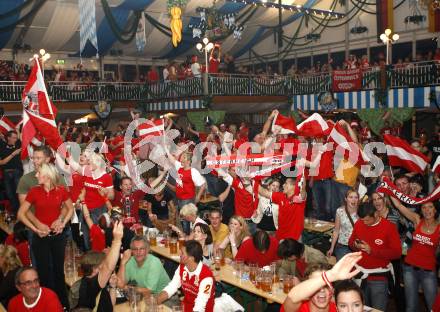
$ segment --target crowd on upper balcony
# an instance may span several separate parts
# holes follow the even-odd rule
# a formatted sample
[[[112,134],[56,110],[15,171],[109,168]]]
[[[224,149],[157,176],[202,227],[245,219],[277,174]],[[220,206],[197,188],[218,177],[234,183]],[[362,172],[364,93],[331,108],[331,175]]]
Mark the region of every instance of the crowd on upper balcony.
[[[382,52],[372,56],[364,55],[359,57],[351,53],[345,61],[337,61],[331,58],[326,62],[316,61],[310,66],[304,66],[293,64],[283,73],[278,72],[276,62],[247,65],[237,65],[233,55],[229,53],[222,54],[220,45],[216,45],[208,57],[207,68],[208,73],[220,75],[254,75],[260,78],[276,78],[282,76],[296,77],[301,76],[325,74],[334,70],[362,68],[364,70],[377,69],[385,65],[385,56]],[[153,65],[147,69],[138,69],[136,73],[122,74],[119,69],[112,75],[106,75],[101,79],[110,82],[141,82],[156,83],[160,81],[177,81],[200,76],[206,69],[204,59],[196,55],[188,55],[185,61],[170,60],[166,66]],[[64,82],[62,81],[89,83],[100,80],[98,72],[86,68],[80,63],[69,70],[54,66],[45,69],[45,81]],[[22,64],[0,60],[0,81],[26,81],[30,71],[30,64]],[[397,69],[413,68],[419,65],[434,62],[440,62],[440,48],[435,51],[417,52],[415,59],[409,56],[397,59],[393,66]]]

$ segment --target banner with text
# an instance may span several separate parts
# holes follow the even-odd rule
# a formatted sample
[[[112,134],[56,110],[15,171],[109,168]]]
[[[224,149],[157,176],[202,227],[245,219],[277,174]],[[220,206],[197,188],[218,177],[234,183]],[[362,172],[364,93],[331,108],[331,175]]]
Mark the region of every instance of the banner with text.
[[[348,70],[334,70],[332,74],[332,84],[334,92],[344,92],[351,91],[360,90],[362,86],[362,73],[361,69],[350,69]]]

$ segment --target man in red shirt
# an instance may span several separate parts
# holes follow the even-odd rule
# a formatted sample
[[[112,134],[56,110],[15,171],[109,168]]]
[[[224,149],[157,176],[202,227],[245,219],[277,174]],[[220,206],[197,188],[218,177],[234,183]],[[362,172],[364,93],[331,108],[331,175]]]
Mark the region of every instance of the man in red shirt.
[[[203,258],[203,249],[199,242],[193,240],[185,241],[184,247],[180,251],[180,264],[171,281],[158,296],[157,301],[160,304],[175,294],[180,287],[184,296],[183,302],[184,308],[183,312],[214,312],[215,288],[214,277],[212,271],[202,262]]]
[[[159,74],[157,70],[156,66],[152,66],[150,70],[148,71],[147,75],[147,79],[149,83],[153,84],[158,82],[159,80]]]
[[[358,263],[358,267],[362,274],[362,289],[365,296],[365,304],[371,307],[382,311],[386,310],[388,299],[388,277],[392,266],[390,260],[399,259],[402,253],[399,234],[395,225],[389,221],[377,215],[375,207],[369,203],[362,203],[358,209],[359,220],[355,224],[349,242],[349,247],[354,250],[362,252],[362,258]]]
[[[131,177],[123,177],[120,182],[121,191],[116,191],[114,199],[112,202],[112,206],[117,206],[121,208],[123,212],[124,216],[124,223],[131,224],[139,222],[139,203],[143,198],[145,194],[142,190],[133,191],[133,183]]]
[[[40,286],[37,271],[31,267],[23,267],[17,272],[16,279],[16,286],[21,293],[10,300],[8,307],[8,311],[21,312],[26,312],[30,311],[35,312],[44,312],[48,311],[55,312],[62,312],[63,309],[57,295],[51,290]]]
[[[306,188],[303,180],[300,184],[299,195],[295,194],[295,191],[297,183],[296,179],[288,177],[283,185],[283,192],[271,192],[259,186],[258,189],[259,195],[263,196],[272,200],[274,203],[279,205],[278,226],[276,233],[276,238],[280,240],[288,238],[299,240],[304,228],[304,213],[306,202]]]
[[[248,239],[242,243],[236,255],[235,260],[242,260],[246,263],[257,263],[259,267],[261,267],[269,265],[273,262],[279,260],[277,253],[278,247],[278,241],[275,237],[269,236],[267,232],[259,230],[252,235],[252,239]]]
[[[252,222],[251,218],[255,210],[254,201],[253,203],[252,187],[249,181],[241,178],[236,174],[234,168],[230,168],[229,173],[223,176],[223,179],[228,185],[224,192],[219,195],[219,201],[222,202],[227,198],[230,192],[231,188],[234,190],[234,200],[235,214],[244,218],[248,224],[250,232],[253,233],[256,231],[256,224]]]
[[[318,214],[318,219],[323,220],[330,221],[334,221],[335,217],[335,211],[333,211],[332,202],[332,189],[331,187],[332,183],[332,179],[334,175],[333,168],[333,148],[325,148],[325,151],[321,154],[319,164],[315,170],[310,170],[310,175],[312,179],[313,183],[312,189],[312,193],[314,201]],[[316,142],[319,144],[323,143],[323,138],[316,138]],[[323,146],[327,146],[327,144]]]

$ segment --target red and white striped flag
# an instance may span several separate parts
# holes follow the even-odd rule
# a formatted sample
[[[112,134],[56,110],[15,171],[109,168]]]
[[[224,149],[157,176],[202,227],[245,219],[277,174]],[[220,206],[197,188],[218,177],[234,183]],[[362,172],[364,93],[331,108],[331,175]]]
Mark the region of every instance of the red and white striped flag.
[[[31,143],[33,138],[38,134],[45,138],[45,142],[54,150],[57,151],[58,147],[64,143],[59,134],[55,120],[57,112],[56,108],[51,102],[48,95],[41,70],[39,60],[35,58],[31,73],[22,94],[23,114],[22,145],[27,147]],[[23,160],[28,156],[28,152],[26,148],[23,148],[21,156]]]
[[[432,168],[432,171],[435,173],[440,174],[440,156],[437,156],[437,158]]]
[[[342,126],[338,123],[336,123],[330,133],[327,141],[334,144],[333,148],[336,152],[338,146],[344,150],[344,159],[348,160],[349,159],[353,160],[355,165],[360,165],[365,164],[365,162],[369,160],[356,143],[352,139]]]
[[[411,147],[411,145],[403,139],[386,134],[383,135],[389,161],[390,166],[396,166],[403,167],[412,172],[423,173],[425,169],[429,162],[429,160],[427,156]]]
[[[6,116],[2,116],[0,119],[0,132],[4,134],[8,134],[6,133],[9,131],[15,130],[15,126],[13,122],[8,118]]]
[[[278,113],[273,120],[272,127],[272,131],[273,133],[276,126],[281,127],[281,131],[278,133],[280,134],[295,134],[297,130],[296,127],[296,123],[294,119],[292,118],[286,117]]]
[[[161,118],[160,119],[152,120],[148,120],[144,122],[138,126],[139,130],[139,134],[140,138],[143,138],[149,136],[160,136],[164,134],[164,128],[165,130],[164,124],[164,120],[165,119]]]
[[[328,124],[319,113],[314,113],[300,124],[297,127],[297,133],[299,136],[312,137],[320,137],[328,135],[330,131],[330,128]]]

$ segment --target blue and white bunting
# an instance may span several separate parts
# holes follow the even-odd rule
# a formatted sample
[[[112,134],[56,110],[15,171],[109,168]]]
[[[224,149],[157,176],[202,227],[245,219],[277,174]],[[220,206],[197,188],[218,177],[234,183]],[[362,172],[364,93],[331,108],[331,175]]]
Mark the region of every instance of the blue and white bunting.
[[[96,24],[96,15],[95,0],[78,0],[80,21],[80,54],[83,50],[88,40],[89,40],[91,44],[95,47],[98,54],[98,46]]]
[[[137,51],[141,52],[144,50],[146,43],[146,39],[145,22],[145,18],[144,14],[142,14],[138,24],[136,35],[136,43]]]

